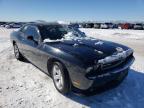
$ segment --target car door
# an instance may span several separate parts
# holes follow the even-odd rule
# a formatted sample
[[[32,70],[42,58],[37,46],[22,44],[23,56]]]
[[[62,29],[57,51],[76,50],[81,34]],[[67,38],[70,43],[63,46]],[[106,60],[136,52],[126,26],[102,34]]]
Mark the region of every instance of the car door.
[[[36,62],[36,58],[38,57],[36,51],[39,46],[39,35],[37,31],[35,26],[26,26],[23,32],[25,34],[23,34],[25,38],[23,39],[22,44],[22,48],[24,56],[31,62],[34,63]],[[30,38],[31,36],[31,40]]]
[[[35,26],[29,26],[25,28],[24,33],[25,37],[24,35],[25,38],[22,43],[23,43],[23,48],[24,56],[32,63],[38,67],[46,72],[47,70],[47,58],[48,58],[46,53],[44,52],[44,48],[45,48],[43,43],[40,41],[41,39],[40,35],[38,31],[38,28]],[[33,39],[29,39],[29,37],[33,37]]]

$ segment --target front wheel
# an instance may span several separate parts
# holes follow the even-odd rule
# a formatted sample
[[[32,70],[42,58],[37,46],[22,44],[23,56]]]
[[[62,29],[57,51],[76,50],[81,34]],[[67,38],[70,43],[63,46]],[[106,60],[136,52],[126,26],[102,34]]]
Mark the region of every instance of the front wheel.
[[[62,64],[58,62],[54,62],[52,67],[52,71],[51,75],[52,73],[52,78],[55,86],[58,91],[63,94],[67,94],[70,90],[70,80],[68,74],[68,73]]]
[[[16,59],[22,61],[24,59],[20,52],[19,51],[17,44],[15,44],[13,45],[14,49],[14,54]]]

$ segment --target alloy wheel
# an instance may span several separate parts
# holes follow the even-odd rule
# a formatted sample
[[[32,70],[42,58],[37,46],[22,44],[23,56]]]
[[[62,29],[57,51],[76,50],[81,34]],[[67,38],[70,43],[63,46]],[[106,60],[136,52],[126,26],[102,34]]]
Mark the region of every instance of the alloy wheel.
[[[19,58],[19,50],[17,46],[18,45],[14,45],[14,53],[16,58]]]
[[[54,82],[56,86],[59,90],[63,89],[64,84],[63,79],[62,73],[58,65],[54,65],[53,68],[53,74]]]

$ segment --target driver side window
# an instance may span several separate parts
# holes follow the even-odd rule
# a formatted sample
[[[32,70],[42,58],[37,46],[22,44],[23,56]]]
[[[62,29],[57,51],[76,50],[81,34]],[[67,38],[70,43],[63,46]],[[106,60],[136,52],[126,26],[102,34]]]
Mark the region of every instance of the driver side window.
[[[25,26],[23,31],[26,37],[29,36],[33,36],[34,40],[38,40],[37,41],[39,40],[39,35],[35,26]]]

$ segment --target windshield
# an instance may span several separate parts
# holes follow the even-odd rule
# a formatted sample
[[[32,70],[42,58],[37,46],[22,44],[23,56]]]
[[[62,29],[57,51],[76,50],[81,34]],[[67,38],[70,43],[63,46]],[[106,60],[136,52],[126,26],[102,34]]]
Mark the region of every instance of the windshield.
[[[43,25],[45,26],[40,26],[39,28],[41,36],[42,36],[42,40],[48,39],[53,40],[65,39],[70,38],[81,37],[79,38],[85,37],[85,34],[76,28],[74,28],[70,26],[55,25]]]

